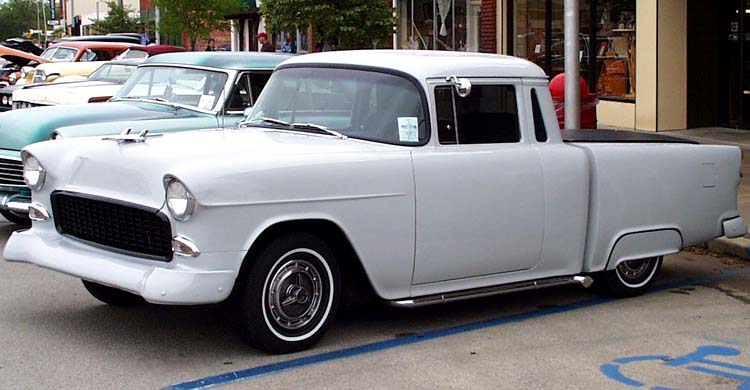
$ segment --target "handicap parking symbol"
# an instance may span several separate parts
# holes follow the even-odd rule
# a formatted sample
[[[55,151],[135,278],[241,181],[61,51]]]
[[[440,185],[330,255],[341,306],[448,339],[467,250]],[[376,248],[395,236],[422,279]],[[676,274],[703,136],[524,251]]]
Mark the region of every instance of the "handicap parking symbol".
[[[659,362],[662,366],[686,370],[739,380],[740,384],[736,390],[750,390],[750,351],[746,352],[749,364],[747,366],[730,363],[720,360],[721,358],[741,356],[743,352],[735,348],[723,346],[708,345],[698,347],[695,351],[682,356],[672,357],[665,355],[648,355],[619,358],[600,366],[601,372],[611,379],[625,385],[640,388],[647,388],[651,390],[680,390],[674,388],[648,384],[637,378],[632,378],[623,374],[623,367],[633,363],[653,361]]]

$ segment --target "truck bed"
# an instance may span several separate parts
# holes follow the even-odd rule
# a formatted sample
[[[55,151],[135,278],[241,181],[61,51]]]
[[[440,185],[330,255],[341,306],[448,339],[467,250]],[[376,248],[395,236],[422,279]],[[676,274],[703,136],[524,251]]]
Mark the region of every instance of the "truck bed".
[[[562,130],[562,138],[564,142],[595,143],[673,143],[698,144],[698,142],[682,138],[660,134],[633,131],[617,130],[578,130],[570,129],[568,130]]]

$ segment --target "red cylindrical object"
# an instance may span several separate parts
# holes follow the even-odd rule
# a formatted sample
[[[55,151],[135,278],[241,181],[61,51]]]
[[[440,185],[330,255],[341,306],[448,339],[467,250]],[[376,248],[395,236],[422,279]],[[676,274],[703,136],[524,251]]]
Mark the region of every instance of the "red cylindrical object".
[[[586,81],[581,77],[579,80],[581,95],[581,128],[586,129],[596,129],[597,124],[596,107],[598,100],[597,94],[590,93]],[[550,81],[549,86],[560,128],[564,128],[565,118],[564,106],[565,86],[565,74],[559,74]]]

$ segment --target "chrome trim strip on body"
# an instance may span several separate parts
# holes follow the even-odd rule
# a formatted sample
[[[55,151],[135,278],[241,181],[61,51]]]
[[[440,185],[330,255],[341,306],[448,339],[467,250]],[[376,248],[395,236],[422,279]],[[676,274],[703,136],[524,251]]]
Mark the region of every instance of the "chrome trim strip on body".
[[[486,287],[425,296],[387,302],[389,305],[399,307],[417,307],[440,303],[444,303],[476,298],[538,289],[550,287],[578,284],[586,288],[590,287],[594,281],[590,276],[586,276],[576,275],[578,276],[555,277]]]

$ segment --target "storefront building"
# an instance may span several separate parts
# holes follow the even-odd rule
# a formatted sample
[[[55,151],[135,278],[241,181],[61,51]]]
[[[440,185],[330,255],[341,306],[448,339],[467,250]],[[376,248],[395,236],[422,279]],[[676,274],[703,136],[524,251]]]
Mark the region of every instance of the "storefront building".
[[[750,123],[750,72],[750,42],[750,0],[730,0],[719,4],[697,0],[580,0],[580,48],[581,76],[587,80],[590,91],[599,95],[597,110],[599,126],[655,131],[704,126],[747,127]],[[563,12],[564,0],[399,0],[396,5],[399,18],[397,41],[401,49],[454,50],[501,53],[525,58],[539,65],[552,77],[564,71]]]

